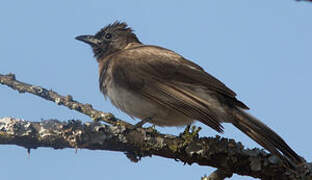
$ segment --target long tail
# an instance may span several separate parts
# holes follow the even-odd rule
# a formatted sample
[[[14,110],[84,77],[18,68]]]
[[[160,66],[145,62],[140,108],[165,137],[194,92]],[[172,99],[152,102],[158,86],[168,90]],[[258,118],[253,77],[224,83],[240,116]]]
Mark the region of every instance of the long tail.
[[[275,155],[279,157],[288,167],[293,168],[298,167],[296,166],[303,163],[303,159],[293,150],[289,147],[285,141],[276,133],[271,129],[260,121],[242,110],[238,109],[234,109],[234,115],[235,119],[233,123],[231,123],[262,146],[270,152]]]

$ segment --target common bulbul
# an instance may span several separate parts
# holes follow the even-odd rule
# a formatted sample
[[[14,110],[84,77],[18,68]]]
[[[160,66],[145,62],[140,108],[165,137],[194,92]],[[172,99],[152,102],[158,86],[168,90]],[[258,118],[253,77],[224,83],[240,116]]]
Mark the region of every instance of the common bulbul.
[[[208,73],[200,66],[178,54],[173,51],[158,46],[150,45],[145,45],[141,43],[131,28],[126,23],[117,21],[106,26],[94,35],[83,35],[75,38],[88,44],[92,47],[96,59],[99,64],[99,87],[102,93],[111,100],[112,104],[130,116],[146,121],[159,126],[179,126],[188,125],[197,120],[210,127],[220,133],[224,131],[221,123],[231,123],[236,127],[269,151],[280,158],[285,165],[294,167],[302,163],[303,159],[293,150],[286,143],[279,135],[263,123],[246,112],[249,108],[242,102],[236,98],[236,93],[220,81]]]

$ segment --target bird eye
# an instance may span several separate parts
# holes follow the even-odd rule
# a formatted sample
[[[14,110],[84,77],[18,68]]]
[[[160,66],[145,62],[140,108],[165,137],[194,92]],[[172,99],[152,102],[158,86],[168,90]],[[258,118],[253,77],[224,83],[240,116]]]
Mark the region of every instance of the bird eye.
[[[112,37],[113,36],[109,33],[108,33],[106,34],[105,35],[105,39],[111,39]]]

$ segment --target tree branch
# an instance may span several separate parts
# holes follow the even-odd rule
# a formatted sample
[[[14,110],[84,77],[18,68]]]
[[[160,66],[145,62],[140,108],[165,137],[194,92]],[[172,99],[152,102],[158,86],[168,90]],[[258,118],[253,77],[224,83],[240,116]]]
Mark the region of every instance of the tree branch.
[[[71,96],[62,96],[51,90],[47,90],[41,87],[27,84],[16,80],[14,74],[4,75],[0,75],[0,83],[8,86],[22,93],[28,92],[48,100],[85,114],[96,120],[101,120],[112,125],[112,126],[102,124],[98,122],[84,123],[77,121],[60,122],[56,120],[48,120],[40,122],[33,122],[12,118],[4,118],[0,119],[0,144],[12,144],[21,146],[29,149],[41,147],[49,147],[57,149],[68,148],[81,148],[93,150],[107,150],[124,152],[131,161],[137,162],[142,157],[154,155],[179,160],[185,163],[190,164],[196,163],[203,166],[211,166],[219,169],[215,174],[219,174],[219,179],[229,176],[233,173],[264,179],[312,179],[311,170],[311,164],[305,164],[296,172],[291,172],[283,166],[281,162],[277,157],[258,149],[244,149],[243,145],[232,139],[221,138],[217,136],[214,138],[198,137],[198,131],[194,127],[190,133],[188,128],[181,134],[177,136],[162,134],[151,128],[133,128],[133,125],[125,122],[114,117],[110,113],[106,113],[93,109],[91,105],[83,104],[73,100]]]
[[[0,144],[14,144],[24,147],[28,149],[42,147],[50,147],[55,149],[70,148],[81,148],[93,150],[104,150],[125,152],[132,161],[137,161],[142,157],[154,155],[179,160],[188,164],[196,163],[203,166],[209,166],[216,167],[230,173],[232,172],[257,178],[268,179],[299,179],[303,177],[296,177],[294,173],[287,171],[276,157],[261,150],[257,149],[250,150],[244,148],[241,143],[237,143],[232,139],[221,138],[218,136],[214,138],[206,138],[208,137],[199,138],[195,129],[192,132],[186,131],[178,136],[159,133],[151,128],[146,128],[129,129],[122,125],[112,126],[105,125],[98,122],[86,123],[83,124],[79,121],[60,122],[56,120],[47,120],[40,122],[33,122],[7,117],[0,119]],[[304,176],[311,178],[311,175]]]
[[[58,105],[62,105],[68,107],[69,109],[77,111],[84,114],[88,116],[92,119],[96,121],[103,121],[105,122],[113,125],[122,124],[128,127],[133,127],[132,125],[124,121],[120,120],[116,118],[110,113],[106,113],[96,110],[92,108],[92,105],[88,104],[83,104],[74,100],[73,99],[71,95],[63,96],[51,90],[48,90],[39,86],[37,86],[18,81],[15,77],[15,74],[10,74],[4,75],[0,74],[0,83],[20,92],[18,93],[23,93],[27,92],[45,99],[56,103]]]

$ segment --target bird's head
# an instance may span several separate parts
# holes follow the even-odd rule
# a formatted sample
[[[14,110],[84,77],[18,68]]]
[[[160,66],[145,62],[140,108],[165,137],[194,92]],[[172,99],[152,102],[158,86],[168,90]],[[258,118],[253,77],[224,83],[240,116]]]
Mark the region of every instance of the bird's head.
[[[85,35],[77,36],[76,39],[84,42],[88,44],[92,47],[94,54],[98,61],[99,60],[104,57],[110,54],[123,49],[130,43],[141,43],[133,32],[133,31],[125,22],[121,22],[117,21],[113,23],[106,26],[94,35]]]

